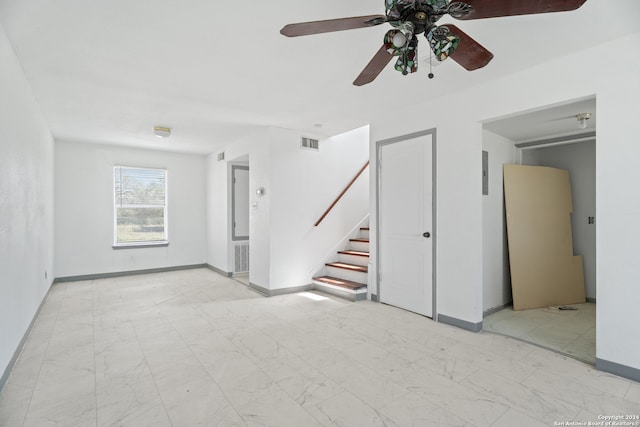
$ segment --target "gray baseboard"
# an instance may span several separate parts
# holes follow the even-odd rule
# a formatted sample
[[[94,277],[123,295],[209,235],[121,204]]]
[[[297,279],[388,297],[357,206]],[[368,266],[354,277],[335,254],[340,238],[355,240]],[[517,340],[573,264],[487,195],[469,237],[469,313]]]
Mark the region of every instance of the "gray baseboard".
[[[249,287],[259,293],[267,297],[270,297],[292,293],[305,292],[313,289],[313,285],[305,285],[293,287],[283,288],[271,290],[263,287],[254,283],[250,282]]]
[[[587,296],[586,301],[590,303],[594,303],[595,305],[596,301],[596,298],[588,298]]]
[[[489,309],[483,312],[483,318],[500,311],[508,307],[513,305],[513,302],[508,302],[508,303],[492,308]]]
[[[270,296],[274,296],[288,294],[293,293],[306,292],[313,289],[313,285],[309,284],[310,285],[305,285],[293,287],[284,288],[276,289],[270,291]]]
[[[211,265],[209,264],[205,264],[204,266],[209,269],[217,273],[227,277],[232,277],[233,273],[231,272],[227,272]]]
[[[375,294],[371,294],[371,301],[376,302],[378,302],[378,296]]]
[[[270,297],[270,290],[266,288],[260,286],[254,283],[250,282],[249,283],[249,288],[257,292],[266,297]]]
[[[207,267],[207,264],[197,264],[193,265],[177,266],[158,268],[126,271],[94,274],[71,276],[63,277],[59,277],[54,280],[54,283],[60,283],[82,281],[103,279],[108,278],[136,275],[148,274],[184,270],[202,268]]]
[[[640,382],[640,369],[631,367],[613,362],[602,359],[596,358],[595,366],[598,370],[606,372],[622,377],[638,382]]]
[[[27,329],[17,347],[12,357],[0,378],[0,395],[4,387],[9,378],[11,372],[23,348],[27,338],[30,334],[35,322],[39,315],[41,310],[49,295],[53,282],[52,282],[47,292],[42,300]]]
[[[438,314],[437,321],[443,323],[473,332],[477,332],[481,331],[483,326],[483,322],[474,323],[452,317],[441,314]]]

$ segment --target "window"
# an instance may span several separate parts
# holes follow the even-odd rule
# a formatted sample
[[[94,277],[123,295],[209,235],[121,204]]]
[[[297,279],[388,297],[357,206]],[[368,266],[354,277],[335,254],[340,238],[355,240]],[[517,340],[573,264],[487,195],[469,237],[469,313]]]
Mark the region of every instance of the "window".
[[[167,230],[167,171],[163,169],[136,168],[121,166],[114,166],[114,247],[126,246],[157,245],[168,243]]]

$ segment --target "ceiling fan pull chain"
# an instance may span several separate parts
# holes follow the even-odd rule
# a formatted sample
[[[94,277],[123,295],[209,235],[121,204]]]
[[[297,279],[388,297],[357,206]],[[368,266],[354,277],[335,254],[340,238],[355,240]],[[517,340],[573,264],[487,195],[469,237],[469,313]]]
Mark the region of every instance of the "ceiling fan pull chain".
[[[431,52],[429,52],[429,73],[428,75],[429,79],[433,79],[434,77],[434,75],[432,71],[432,58],[433,56]]]

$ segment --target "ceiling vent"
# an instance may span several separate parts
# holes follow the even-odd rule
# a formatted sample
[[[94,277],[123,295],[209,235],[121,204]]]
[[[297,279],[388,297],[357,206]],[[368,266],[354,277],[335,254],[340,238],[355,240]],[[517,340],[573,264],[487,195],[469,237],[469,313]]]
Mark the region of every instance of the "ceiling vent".
[[[301,148],[306,149],[317,151],[319,151],[319,140],[303,137],[301,139]]]
[[[225,152],[221,152],[217,154],[217,160],[219,161],[223,161],[225,158]]]

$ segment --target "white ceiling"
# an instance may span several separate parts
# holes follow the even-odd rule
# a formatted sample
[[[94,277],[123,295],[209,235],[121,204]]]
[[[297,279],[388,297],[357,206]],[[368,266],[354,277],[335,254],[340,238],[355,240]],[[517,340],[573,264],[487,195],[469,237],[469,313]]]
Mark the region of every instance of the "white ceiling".
[[[595,96],[590,98],[552,106],[546,106],[538,110],[514,114],[510,116],[484,123],[483,128],[517,143],[533,141],[554,136],[582,135],[596,130],[597,116]],[[590,117],[586,122],[586,129],[579,129],[577,116],[588,113]]]
[[[450,60],[435,68],[436,78],[429,81],[426,63],[415,75],[403,76],[388,66],[374,83],[358,88],[351,84],[381,44],[388,25],[337,33],[295,38],[280,36],[279,31],[286,23],[384,13],[383,0],[324,0],[320,1],[276,0],[262,2],[178,0],[0,0],[0,22],[13,45],[56,139],[60,139],[155,148],[196,153],[209,153],[264,126],[292,128],[318,137],[333,135],[368,124],[373,118],[385,116],[394,105],[413,105],[624,35],[640,31],[640,0],[605,1],[588,0],[582,8],[572,12],[455,22],[462,29],[494,53],[495,58],[486,68],[469,73]],[[175,130],[171,138],[161,141],[151,134],[154,125],[170,126]],[[594,58],[595,65],[607,58]],[[440,23],[456,21],[450,17]]]

